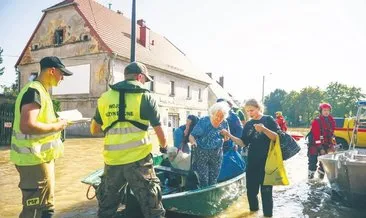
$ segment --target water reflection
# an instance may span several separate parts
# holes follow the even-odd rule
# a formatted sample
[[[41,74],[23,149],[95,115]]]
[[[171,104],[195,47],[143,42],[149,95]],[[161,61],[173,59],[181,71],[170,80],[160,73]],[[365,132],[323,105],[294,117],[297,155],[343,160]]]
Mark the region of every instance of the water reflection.
[[[291,185],[287,186],[274,187],[274,217],[322,217],[366,217],[366,210],[348,208],[338,199],[334,199],[331,189],[326,180],[322,181],[318,180],[310,181],[307,180],[307,161],[305,144],[301,143],[303,148],[299,154],[285,163]],[[68,139],[65,144],[65,156],[56,162],[56,207],[57,213],[56,217],[96,217],[97,203],[95,199],[90,201],[85,198],[87,187],[79,181],[91,172],[103,166],[102,149],[103,140],[99,138],[95,139]],[[13,165],[9,161],[9,149],[2,147],[0,150],[0,217],[17,217],[21,207],[21,193],[17,186],[19,181],[18,175]],[[248,217],[252,218],[263,217],[262,212],[250,213],[245,193],[237,201],[221,214],[214,217],[217,218]],[[169,213],[167,217],[196,217],[194,216],[185,216]]]

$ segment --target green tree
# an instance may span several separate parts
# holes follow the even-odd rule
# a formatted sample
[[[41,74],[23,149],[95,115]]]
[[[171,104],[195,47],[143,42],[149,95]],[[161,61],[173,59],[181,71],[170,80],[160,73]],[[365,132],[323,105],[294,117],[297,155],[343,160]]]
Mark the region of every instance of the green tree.
[[[266,114],[274,116],[275,112],[278,111],[283,111],[282,102],[285,98],[287,94],[285,90],[280,89],[276,89],[267,96],[266,95],[264,103],[266,110]]]
[[[300,126],[299,120],[298,118],[300,114],[299,113],[300,107],[301,107],[299,103],[299,93],[295,91],[292,91],[288,94],[287,94],[285,98],[282,102],[283,114],[286,118],[287,122],[289,126]]]
[[[3,61],[2,54],[3,50],[0,46],[0,63],[1,65]],[[3,75],[5,68],[6,67],[2,67],[2,69],[0,65],[0,77],[2,75]]]
[[[323,102],[324,96],[324,92],[319,89],[319,87],[314,88],[312,87],[306,87],[301,90],[298,99],[299,109],[299,116],[301,116],[304,123],[304,124],[309,125],[310,123],[314,118],[317,114],[319,103]]]
[[[355,113],[357,109],[356,102],[365,97],[365,95],[361,93],[361,88],[359,88],[352,86],[347,86],[347,85],[336,82],[332,82],[327,86],[325,94],[325,100],[332,105],[332,115],[335,116],[344,117],[342,116],[347,115],[353,114]]]

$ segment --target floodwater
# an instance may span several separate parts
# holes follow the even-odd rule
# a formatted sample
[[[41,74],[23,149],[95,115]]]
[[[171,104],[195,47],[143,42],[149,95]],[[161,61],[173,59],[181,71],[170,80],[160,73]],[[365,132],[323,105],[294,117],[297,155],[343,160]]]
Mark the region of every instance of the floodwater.
[[[306,148],[304,142],[300,142],[302,149],[300,153],[285,163],[290,182],[290,186],[280,186],[274,188],[274,217],[307,217],[311,218],[316,217],[326,218],[341,217],[349,218],[362,217],[366,217],[366,209],[355,209],[347,207],[345,203],[332,197],[330,187],[326,179],[310,181],[307,180],[307,167]],[[91,200],[87,200],[86,193],[88,187],[80,182],[84,177],[95,170],[103,167],[102,150],[103,139],[98,138],[80,138],[76,139],[67,139],[65,143],[65,156],[56,161],[56,217],[96,217],[97,203],[95,199]],[[13,164],[9,162],[9,149],[5,147],[0,147],[0,217],[17,217],[21,209],[21,193],[18,187],[19,178],[16,170]],[[248,205],[245,194],[221,214],[217,215],[216,218],[247,217],[254,218],[263,217],[261,210],[255,213],[249,213]],[[177,217],[177,214],[168,214],[168,217]]]

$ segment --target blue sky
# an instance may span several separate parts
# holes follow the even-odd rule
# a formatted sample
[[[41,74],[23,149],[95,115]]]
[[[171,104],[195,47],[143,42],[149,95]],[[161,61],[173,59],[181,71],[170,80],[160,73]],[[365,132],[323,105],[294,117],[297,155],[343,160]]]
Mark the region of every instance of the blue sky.
[[[143,18],[151,29],[165,36],[187,54],[190,59],[205,72],[213,72],[215,76],[225,75],[225,87],[240,100],[252,97],[260,98],[262,90],[262,78],[265,74],[265,95],[276,88],[282,88],[287,91],[298,90],[307,86],[318,86],[323,89],[330,81],[336,81],[362,88],[366,94],[366,82],[365,78],[366,64],[366,2],[362,0],[278,0],[274,1],[254,0],[227,0],[223,1],[207,0],[137,0],[137,19]],[[0,84],[10,85],[15,79],[13,67],[20,54],[42,15],[42,10],[61,1],[57,0],[39,0],[35,1],[21,0],[0,0],[0,45],[4,50],[4,65],[6,69],[5,73],[0,79]],[[113,10],[120,10],[130,18],[131,0],[100,0],[99,2],[107,7],[110,2]]]

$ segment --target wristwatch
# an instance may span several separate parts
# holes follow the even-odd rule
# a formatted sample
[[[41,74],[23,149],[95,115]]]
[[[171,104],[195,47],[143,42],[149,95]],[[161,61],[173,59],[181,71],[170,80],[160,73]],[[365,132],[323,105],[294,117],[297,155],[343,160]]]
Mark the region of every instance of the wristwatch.
[[[165,153],[166,155],[167,152],[167,148],[166,147],[164,148],[160,146],[159,150],[161,153]]]

